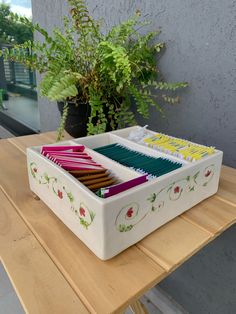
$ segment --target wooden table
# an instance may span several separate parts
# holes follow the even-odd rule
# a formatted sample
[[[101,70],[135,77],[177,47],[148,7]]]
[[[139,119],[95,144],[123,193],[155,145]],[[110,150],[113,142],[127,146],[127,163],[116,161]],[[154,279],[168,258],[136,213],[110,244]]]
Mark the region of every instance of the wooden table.
[[[236,169],[223,166],[222,171],[219,190],[216,195],[206,200],[162,227],[137,244],[110,260],[104,262],[98,259],[52,212],[42,201],[34,199],[28,185],[26,158],[25,151],[28,146],[38,145],[55,142],[55,132],[8,139],[0,141],[0,256],[21,301],[26,311],[33,314],[42,313],[61,313],[65,314],[82,313],[120,313],[131,303],[138,314],[144,311],[137,301],[140,296],[170,274],[176,268],[229,227],[236,222]]]

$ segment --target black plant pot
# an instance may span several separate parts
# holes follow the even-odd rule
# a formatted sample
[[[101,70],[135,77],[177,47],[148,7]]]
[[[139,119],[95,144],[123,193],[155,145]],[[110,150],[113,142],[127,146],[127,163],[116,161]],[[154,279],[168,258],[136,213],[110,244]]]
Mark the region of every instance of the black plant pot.
[[[87,135],[87,127],[88,119],[90,115],[90,108],[89,104],[85,103],[80,103],[76,104],[73,102],[68,102],[68,114],[67,119],[65,125],[65,129],[69,134],[75,138],[82,137]],[[58,102],[58,108],[61,114],[62,114],[64,105],[64,102]]]
[[[76,104],[73,102],[68,102],[68,114],[67,119],[65,125],[65,129],[69,134],[75,138],[82,137],[87,135],[87,125],[88,121],[91,111],[90,105],[86,103],[80,103]],[[111,119],[108,113],[109,109],[104,105],[103,111],[107,119],[106,132],[112,131],[111,123]],[[61,114],[62,114],[64,105],[64,102],[58,102],[58,107]],[[97,123],[98,119],[97,117],[93,117],[92,121],[94,125]],[[115,124],[115,129],[119,126]]]

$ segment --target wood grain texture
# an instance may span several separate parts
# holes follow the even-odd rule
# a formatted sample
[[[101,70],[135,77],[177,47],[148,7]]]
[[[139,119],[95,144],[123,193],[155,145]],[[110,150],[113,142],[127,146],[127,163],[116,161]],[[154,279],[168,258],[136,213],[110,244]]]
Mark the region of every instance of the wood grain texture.
[[[46,143],[52,143],[54,142],[41,134],[36,134],[38,135],[30,135],[8,139],[8,142],[12,143],[14,145],[23,152],[25,153],[27,147],[36,146],[44,144],[46,139]]]
[[[181,216],[176,218],[151,234],[135,246],[128,249],[109,261],[101,261],[58,219],[44,203],[33,198],[28,185],[25,151],[27,146],[39,145],[54,142],[55,133],[51,132],[45,134],[2,141],[0,147],[0,162],[1,168],[0,185],[14,205],[20,215],[50,256],[86,306],[93,313],[117,313],[133,302],[147,290],[156,284],[220,233],[235,222],[235,214],[236,202],[234,188],[236,182],[234,169],[223,167],[221,184],[218,195],[203,202]]]
[[[231,202],[236,206],[236,169],[230,167],[224,166],[222,166],[220,179],[219,188],[217,195]]]
[[[5,267],[26,312],[35,314],[42,313],[46,314],[57,313],[75,313],[89,313],[84,306],[45,251],[41,246],[22,220],[16,212],[15,209],[3,193],[4,192],[0,191],[0,200],[1,204],[0,213],[0,258]]]
[[[137,246],[144,252],[149,256],[156,262],[162,266],[165,270],[169,272],[171,271],[181,264],[199,250],[203,246],[210,241],[211,237],[212,237],[210,233],[201,229],[189,222],[181,218],[177,217],[154,232],[138,243]]]
[[[42,133],[42,135],[50,140],[50,142],[55,143],[56,141],[57,136],[57,132],[55,131],[50,131],[52,132],[48,132]],[[73,139],[74,138],[70,135],[65,131],[64,130],[63,135],[62,141]]]
[[[142,301],[137,300],[139,301],[137,301],[133,303],[129,306],[132,312],[132,313],[139,314],[148,314],[148,312],[146,308],[141,302]]]
[[[2,140],[0,148],[0,164],[7,160],[7,165],[1,169],[0,185],[5,192],[15,205],[19,213],[69,282],[89,310],[94,313],[111,313],[122,310],[132,302],[157,283],[166,275],[164,269],[155,263],[135,246],[125,251],[116,257],[106,262],[100,260],[67,228],[52,212],[44,203],[33,198],[28,186],[28,181],[26,167],[26,157],[23,153],[10,143]]]
[[[20,137],[16,137],[8,139],[8,141],[14,145],[23,152],[25,152],[27,147],[36,146],[46,144],[55,143],[56,141],[56,132],[48,132],[46,133],[34,135],[29,135]],[[73,138],[69,135],[69,134],[65,132],[65,134],[63,140],[68,140]]]
[[[204,201],[192,208],[181,216],[196,225],[201,227],[211,233],[215,236],[222,232],[236,222],[236,206],[233,206],[221,200],[216,197],[212,197]]]

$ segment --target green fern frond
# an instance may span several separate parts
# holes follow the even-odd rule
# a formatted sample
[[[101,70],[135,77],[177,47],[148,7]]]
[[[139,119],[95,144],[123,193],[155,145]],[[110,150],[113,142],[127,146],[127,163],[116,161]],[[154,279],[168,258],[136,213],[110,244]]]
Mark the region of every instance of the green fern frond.
[[[118,25],[114,26],[108,33],[106,37],[105,36],[105,40],[113,43],[114,44],[118,44],[118,45],[126,43],[130,36],[135,33],[135,25],[136,27],[139,23],[138,18],[139,20],[139,15],[135,15],[135,16],[123,22]]]
[[[64,100],[68,99],[66,98],[75,97],[78,93],[78,91],[76,87],[77,80],[73,75],[69,74],[68,74],[63,77],[62,77],[58,80],[54,82],[53,86],[51,88],[48,92],[47,97],[51,100],[59,101]]]
[[[132,126],[137,124],[134,113],[131,111],[129,103],[126,102],[128,101],[124,101],[121,105],[119,109],[119,111],[117,115],[117,123],[118,123],[120,128],[123,128],[128,126]]]
[[[98,45],[97,52],[98,58],[100,62],[99,66],[102,76],[110,78],[112,81],[116,83],[116,88],[118,92],[123,88],[125,84],[129,84],[131,80],[131,67],[127,53],[124,47],[120,46],[116,46],[111,43],[107,41],[103,41]]]
[[[135,116],[133,112],[129,110],[123,110],[123,108],[121,108],[121,111],[119,115],[119,127],[123,128],[121,127],[133,126],[137,124],[137,122],[135,118]]]
[[[82,34],[83,39],[84,41],[86,35],[90,37],[91,35],[94,37],[94,41],[102,37],[99,31],[99,25],[94,22],[94,21],[89,14],[86,4],[84,0],[68,0],[68,1],[71,6],[72,7],[70,12],[76,29],[78,34]]]
[[[32,69],[36,69],[44,75],[40,85],[41,94],[55,101],[67,101],[74,97],[80,101],[89,102],[91,113],[88,124],[88,134],[95,134],[105,132],[108,122],[113,129],[118,125],[123,126],[135,124],[135,116],[131,109],[130,98],[134,99],[138,113],[147,118],[149,114],[149,107],[153,106],[163,113],[162,109],[156,101],[156,98],[171,104],[177,103],[180,99],[174,95],[178,89],[188,86],[187,82],[169,83],[162,81],[157,65],[157,56],[165,46],[162,42],[156,43],[156,37],[160,32],[148,32],[144,35],[139,29],[150,23],[141,21],[139,12],[133,17],[113,27],[105,36],[100,28],[100,24],[90,16],[85,0],[67,0],[71,6],[70,17],[64,17],[64,31],[55,27],[51,35],[38,24],[14,13],[11,18],[28,26],[42,35],[42,41],[28,41],[21,45],[17,45],[11,50],[6,49],[0,53],[6,59],[19,62],[24,64]],[[63,130],[67,112],[66,106],[61,125],[61,130]],[[108,111],[108,117],[103,113]]]
[[[152,101],[149,95],[145,94],[145,93],[140,91],[136,86],[132,85],[129,88],[129,90],[131,94],[134,98],[136,103],[138,113],[142,115],[144,118],[148,118],[149,116],[149,105]]]
[[[155,101],[153,100],[151,92],[147,89],[143,90],[144,89],[138,89],[135,85],[131,85],[129,88],[129,90],[131,94],[134,98],[136,103],[138,113],[142,115],[144,118],[148,118],[149,116],[149,107],[151,106],[155,107],[164,117],[164,113],[162,109],[159,104]]]
[[[91,135],[103,133],[106,131],[106,127],[107,121],[103,108],[104,108],[104,103],[101,98],[102,94],[95,90],[94,88],[90,87],[89,90],[89,94],[90,98],[89,100],[89,104],[91,108],[91,111],[89,119],[87,126],[87,131],[89,135]]]
[[[162,99],[163,98],[165,102],[172,104],[174,104],[179,103],[180,99],[180,98],[179,96],[173,97],[171,97],[167,95],[162,95]]]
[[[157,47],[152,44],[154,38],[161,32],[158,31],[154,32],[150,32],[145,35],[138,34],[134,40],[129,43],[128,50],[129,57],[133,65],[132,73],[134,78],[140,81],[146,82],[150,80],[154,80],[157,72],[155,55],[157,51]],[[162,46],[161,42],[159,47]]]
[[[178,82],[174,83],[162,82],[153,81],[149,81],[148,84],[148,85],[153,87],[158,90],[165,90],[174,91],[178,89],[187,87],[188,85],[188,83],[186,82]],[[143,88],[145,85],[146,84],[143,84]]]
[[[40,92],[42,96],[47,96],[48,93],[56,81],[57,81],[61,74],[60,74],[63,70],[62,66],[58,63],[52,63],[50,66],[50,68],[46,73],[43,78],[40,84]]]
[[[67,73],[67,71],[63,70],[61,70],[58,66],[58,72],[54,71],[48,71],[44,78],[43,79],[40,86],[41,93],[43,96],[47,96],[50,100],[55,101],[62,101],[72,97],[74,97],[78,94],[78,90],[76,86],[81,76],[77,73]]]
[[[155,51],[158,53],[163,49],[165,48],[165,43],[161,42],[160,43],[156,43],[154,46]]]

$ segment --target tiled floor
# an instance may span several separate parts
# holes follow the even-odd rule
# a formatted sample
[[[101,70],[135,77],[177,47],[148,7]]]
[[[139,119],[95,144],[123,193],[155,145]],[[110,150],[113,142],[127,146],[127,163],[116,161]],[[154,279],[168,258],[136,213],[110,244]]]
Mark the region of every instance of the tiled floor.
[[[0,139],[4,139],[12,137],[14,137],[14,135],[0,125]]]
[[[38,105],[37,101],[32,99],[15,94],[10,95],[10,96],[8,101],[4,101],[4,107],[8,110],[3,110],[4,113],[28,126],[36,131],[40,129],[40,121],[39,114]]]
[[[0,262],[0,314],[25,314],[25,313],[19,300],[9,279],[7,274],[2,264]]]

